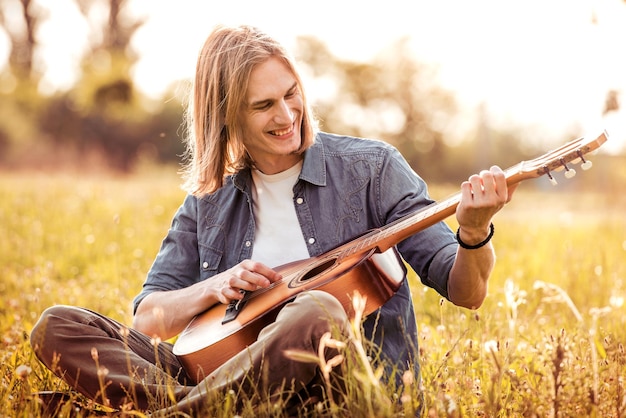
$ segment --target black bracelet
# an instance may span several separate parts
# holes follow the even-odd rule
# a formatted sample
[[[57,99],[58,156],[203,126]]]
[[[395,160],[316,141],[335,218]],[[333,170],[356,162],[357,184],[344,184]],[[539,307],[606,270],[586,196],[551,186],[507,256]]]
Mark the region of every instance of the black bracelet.
[[[492,238],[494,234],[495,230],[494,223],[490,223],[490,231],[486,239],[479,243],[475,245],[469,245],[463,242],[460,237],[460,226],[457,230],[456,235],[456,239],[458,243],[462,248],[470,250],[477,249],[482,247],[486,245]]]

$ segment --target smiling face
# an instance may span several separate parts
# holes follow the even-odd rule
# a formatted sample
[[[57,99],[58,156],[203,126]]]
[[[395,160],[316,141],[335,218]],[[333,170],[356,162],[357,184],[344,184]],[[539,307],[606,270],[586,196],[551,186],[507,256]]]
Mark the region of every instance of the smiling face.
[[[301,129],[304,106],[300,88],[296,79],[285,63],[278,58],[272,57],[253,68],[250,76],[245,101],[241,109],[242,139],[244,145],[254,163],[255,167],[265,174],[274,174],[290,168],[303,158],[298,152],[302,144]]]

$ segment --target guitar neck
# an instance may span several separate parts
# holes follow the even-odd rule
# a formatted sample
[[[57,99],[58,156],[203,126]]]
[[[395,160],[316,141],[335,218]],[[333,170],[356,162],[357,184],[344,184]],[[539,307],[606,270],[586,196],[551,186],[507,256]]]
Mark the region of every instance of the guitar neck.
[[[374,249],[383,252],[409,237],[445,219],[454,214],[461,198],[462,193],[458,192],[441,201],[435,202],[412,214],[408,215],[380,228],[372,230],[364,235],[341,246],[332,251],[339,258],[347,257]],[[535,178],[546,175],[552,180],[551,171],[565,170],[571,173],[576,172],[567,165],[571,162],[576,163],[582,161],[589,165],[586,167],[583,163],[583,169],[587,169],[591,165],[584,160],[584,155],[600,147],[608,138],[607,132],[603,132],[600,136],[592,140],[587,141],[582,138],[574,140],[531,161],[523,161],[505,170],[506,181],[509,187],[529,178]]]
[[[420,210],[415,213],[399,219],[376,231],[368,237],[366,246],[373,248],[377,248],[383,252],[407,238],[445,219],[454,214],[461,198],[461,193],[459,192],[441,201],[433,203]]]
[[[413,214],[407,216],[397,220],[367,235],[367,238],[363,244],[364,247],[377,248],[383,252],[405,239],[437,223],[446,219],[454,214],[461,198],[461,193],[457,192],[443,200],[431,204]],[[507,179],[507,185],[511,186],[523,180],[517,174],[521,163],[504,171]]]

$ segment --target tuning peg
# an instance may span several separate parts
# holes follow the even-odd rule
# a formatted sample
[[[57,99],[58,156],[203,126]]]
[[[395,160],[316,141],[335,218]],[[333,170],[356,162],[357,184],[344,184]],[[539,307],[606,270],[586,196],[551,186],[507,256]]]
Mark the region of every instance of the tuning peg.
[[[558,184],[558,183],[555,178],[551,175],[550,170],[546,167],[544,167],[544,171],[545,173],[548,177],[550,182],[553,186],[557,186]]]
[[[582,162],[581,167],[585,171],[590,169],[593,165],[591,161],[585,160],[584,156],[583,158],[583,154],[580,150],[577,152],[579,157]]]
[[[560,159],[561,164],[565,170],[565,176],[567,179],[571,179],[572,178],[576,175],[576,171],[574,169],[570,169],[567,165],[567,164],[563,158]]]

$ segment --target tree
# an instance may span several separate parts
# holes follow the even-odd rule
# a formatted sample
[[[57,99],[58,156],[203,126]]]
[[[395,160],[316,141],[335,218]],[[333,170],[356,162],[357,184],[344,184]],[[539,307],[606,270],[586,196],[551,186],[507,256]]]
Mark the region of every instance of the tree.
[[[35,4],[32,0],[5,0],[0,7],[0,25],[6,32],[10,42],[9,65],[9,69],[14,77],[21,81],[27,81],[38,82],[40,77],[40,69],[37,69],[35,64],[35,51],[37,47],[36,32],[39,25],[47,16],[46,12]],[[10,8],[15,10],[19,10],[22,24],[15,22],[11,23],[7,16]]]
[[[381,138],[397,146],[412,166],[419,167],[420,172],[431,178],[444,167],[423,163],[433,158],[443,163],[445,156],[444,128],[456,112],[456,105],[453,96],[439,87],[434,80],[434,74],[430,68],[415,61],[409,51],[408,39],[400,39],[369,62],[353,62],[334,57],[323,43],[311,37],[299,37],[297,44],[298,56],[314,79],[326,81],[334,86],[332,93],[316,101],[316,110],[320,117],[323,129],[358,136]]]
[[[9,50],[8,65],[0,71],[0,122],[0,160],[8,160],[11,156],[11,152],[16,149],[30,149],[38,133],[36,127],[32,122],[32,115],[37,113],[41,106],[42,101],[38,91],[38,86],[43,69],[37,64],[35,52],[37,47],[36,31],[42,21],[47,17],[47,13],[30,0],[4,0],[0,5],[0,25],[5,31],[9,40]]]
[[[132,16],[127,12],[127,0],[76,0],[77,6],[91,27],[90,46],[81,63],[81,73],[77,82],[70,92],[52,98],[46,111],[41,114],[40,123],[42,130],[48,132],[56,145],[74,147],[77,153],[100,152],[110,166],[126,171],[131,168],[144,139],[139,135],[146,130],[141,126],[149,115],[142,107],[132,79],[131,69],[137,60],[137,55],[132,49],[130,43],[133,35],[144,23],[145,19]],[[99,19],[98,10],[107,10],[107,19]]]
[[[128,114],[127,106],[132,105],[135,94],[131,71],[138,58],[130,43],[135,32],[145,23],[145,19],[132,16],[127,12],[127,0],[76,0],[79,9],[91,26],[91,41],[89,50],[85,55],[82,61],[82,73],[75,90],[75,97],[80,107],[87,108],[96,108],[100,111],[107,112],[108,116],[114,117],[115,110],[124,115]],[[92,17],[97,14],[96,4],[108,11],[108,16],[106,20],[97,20]]]

